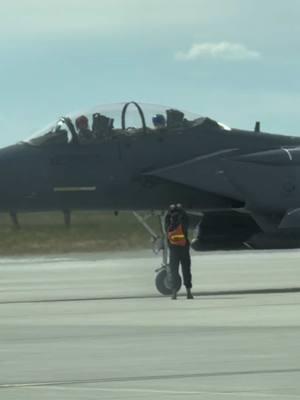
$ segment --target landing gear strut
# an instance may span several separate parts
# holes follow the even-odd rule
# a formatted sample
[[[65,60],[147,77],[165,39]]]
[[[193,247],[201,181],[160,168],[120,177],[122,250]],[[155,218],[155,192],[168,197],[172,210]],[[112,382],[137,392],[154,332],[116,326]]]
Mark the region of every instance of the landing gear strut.
[[[161,267],[155,270],[156,274],[155,281],[155,285],[158,291],[162,294],[167,296],[171,295],[172,291],[171,280],[171,274],[169,264],[169,255],[167,239],[164,223],[165,214],[161,213],[157,216],[159,217],[160,231],[160,235],[157,235],[155,231],[151,228],[147,222],[147,219],[152,216],[152,214],[143,216],[136,212],[132,212],[136,218],[144,227],[151,236],[153,243],[153,250],[155,254],[158,254],[161,250],[162,254],[162,262]],[[179,291],[181,287],[182,283],[181,279],[177,282],[176,287],[177,291]]]

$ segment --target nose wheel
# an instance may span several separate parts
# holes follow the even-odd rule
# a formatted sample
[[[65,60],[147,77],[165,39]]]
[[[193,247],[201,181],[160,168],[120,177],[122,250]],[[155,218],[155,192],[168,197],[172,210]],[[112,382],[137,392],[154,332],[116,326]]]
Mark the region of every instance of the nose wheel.
[[[159,293],[166,296],[170,296],[172,294],[172,290],[171,281],[167,270],[169,266],[164,266],[157,270],[156,269],[155,285]],[[177,281],[176,289],[177,293],[180,290],[182,283],[181,278],[180,277],[178,283]]]
[[[169,260],[169,255],[167,237],[164,224],[165,214],[161,213],[158,215],[160,224],[160,235],[156,234],[156,232],[151,228],[147,222],[147,219],[152,215],[141,216],[138,212],[133,212],[134,215],[147,231],[151,235],[153,243],[153,250],[155,254],[162,253],[162,262],[161,267],[155,270],[156,274],[155,279],[155,284],[157,291],[163,295],[169,296],[172,293],[171,276],[168,260]],[[177,291],[181,289],[182,282],[181,277],[176,284]]]

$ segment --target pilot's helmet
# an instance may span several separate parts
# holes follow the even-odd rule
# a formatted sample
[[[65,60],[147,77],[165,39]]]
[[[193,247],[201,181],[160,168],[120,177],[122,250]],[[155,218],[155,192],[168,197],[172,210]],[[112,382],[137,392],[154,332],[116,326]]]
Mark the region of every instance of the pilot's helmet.
[[[85,115],[81,115],[83,116],[80,116],[76,119],[75,124],[77,129],[80,130],[84,129],[88,129],[88,119]]]
[[[165,115],[159,114],[155,114],[157,115],[153,116],[152,121],[155,128],[164,128],[166,125],[166,120],[164,116]]]

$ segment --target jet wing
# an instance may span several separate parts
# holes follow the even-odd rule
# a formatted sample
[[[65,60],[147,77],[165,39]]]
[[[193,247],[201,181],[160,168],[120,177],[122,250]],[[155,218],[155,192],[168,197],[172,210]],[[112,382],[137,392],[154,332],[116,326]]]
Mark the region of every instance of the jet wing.
[[[236,200],[243,201],[243,196],[231,183],[224,170],[223,158],[234,153],[238,149],[228,149],[224,150],[197,157],[181,163],[150,171],[142,175],[145,177],[154,177],[192,187],[196,189],[202,190],[222,196],[228,197]]]
[[[288,158],[289,154],[284,154],[285,150],[278,150],[278,154],[273,153],[261,155],[258,153],[224,161],[224,169],[228,178],[237,191],[242,194],[248,207],[255,209],[266,210],[270,213],[274,211],[298,208],[299,206],[300,189],[298,185],[300,172],[299,168],[292,158]],[[275,159],[274,154],[279,158]]]

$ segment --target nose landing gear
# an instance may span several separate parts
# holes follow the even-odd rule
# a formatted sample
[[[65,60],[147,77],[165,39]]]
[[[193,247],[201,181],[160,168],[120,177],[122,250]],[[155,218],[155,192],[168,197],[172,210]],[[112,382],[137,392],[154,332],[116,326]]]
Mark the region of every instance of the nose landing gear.
[[[162,295],[170,296],[172,293],[172,289],[170,277],[170,273],[168,273],[169,266],[163,266],[162,264],[162,267],[156,270],[155,285],[159,293],[164,294]],[[181,277],[177,283],[176,288],[177,293],[180,289],[182,284],[181,279]]]
[[[164,223],[165,213],[158,213],[160,228],[160,236],[155,232],[146,221],[153,214],[142,216],[136,212],[132,212],[136,218],[143,226],[151,236],[153,243],[153,250],[155,254],[158,254],[161,250],[162,254],[162,262],[161,267],[155,270],[156,274],[155,281],[155,285],[159,293],[163,295],[169,296],[172,292],[171,275],[169,264],[169,255],[168,249],[167,236]],[[182,283],[181,278],[176,284],[177,291],[179,291],[181,287]]]

